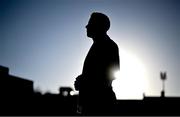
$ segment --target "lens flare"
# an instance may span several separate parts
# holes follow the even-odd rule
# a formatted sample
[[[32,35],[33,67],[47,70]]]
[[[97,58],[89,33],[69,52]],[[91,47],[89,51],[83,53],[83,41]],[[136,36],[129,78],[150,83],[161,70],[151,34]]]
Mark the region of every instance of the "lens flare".
[[[114,77],[116,77],[116,78],[113,82],[113,88],[116,94],[116,97],[119,99],[142,99],[143,94],[146,89],[147,84],[146,75],[146,71],[145,67],[143,63],[138,57],[131,53],[127,51],[120,49],[120,71],[114,71]]]

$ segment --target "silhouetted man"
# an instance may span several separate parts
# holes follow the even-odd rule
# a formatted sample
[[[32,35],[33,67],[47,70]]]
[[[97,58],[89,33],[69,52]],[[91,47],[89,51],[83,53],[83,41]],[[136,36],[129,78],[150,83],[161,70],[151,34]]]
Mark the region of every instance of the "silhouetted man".
[[[105,15],[101,13],[94,12],[91,16],[87,26],[86,25],[87,32],[87,36],[93,39],[93,43],[85,59],[82,74],[77,77],[74,85],[76,90],[79,90],[79,98],[80,104],[82,107],[82,114],[87,115],[101,115],[110,114],[113,110],[113,106],[116,101],[115,93],[113,92],[111,84],[112,84],[113,76],[113,71],[119,69],[119,56],[118,47],[115,43],[115,42],[111,40],[107,34],[107,32],[110,27],[110,22],[109,18]]]

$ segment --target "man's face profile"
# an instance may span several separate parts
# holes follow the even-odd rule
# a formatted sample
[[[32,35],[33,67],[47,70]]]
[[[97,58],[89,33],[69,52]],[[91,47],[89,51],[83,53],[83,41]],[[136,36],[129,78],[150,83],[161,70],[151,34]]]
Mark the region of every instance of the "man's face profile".
[[[90,18],[88,24],[86,26],[87,32],[87,36],[91,38],[95,37],[93,36],[96,35],[95,32],[96,34],[96,28],[95,24],[92,20],[92,18]]]

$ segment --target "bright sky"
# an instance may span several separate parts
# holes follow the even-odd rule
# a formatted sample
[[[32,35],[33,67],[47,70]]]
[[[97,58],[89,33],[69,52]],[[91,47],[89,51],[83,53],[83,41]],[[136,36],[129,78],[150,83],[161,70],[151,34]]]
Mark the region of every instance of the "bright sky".
[[[117,78],[113,83],[113,88],[118,99],[141,99],[144,92],[148,96],[159,96],[162,88],[162,83],[160,79],[160,71],[167,71],[167,81],[165,81],[166,96],[180,96],[180,80],[179,75],[180,71],[180,45],[180,2],[177,0],[0,0],[0,64],[10,68],[10,74],[33,80],[35,89],[39,88],[44,92],[49,91],[57,94],[59,86],[69,86],[73,87],[74,79],[81,73],[85,57],[92,43],[92,40],[86,36],[86,32],[85,27],[92,12],[96,11],[104,13],[109,16],[111,23],[111,27],[108,33],[111,38],[118,44],[120,55],[120,72]]]

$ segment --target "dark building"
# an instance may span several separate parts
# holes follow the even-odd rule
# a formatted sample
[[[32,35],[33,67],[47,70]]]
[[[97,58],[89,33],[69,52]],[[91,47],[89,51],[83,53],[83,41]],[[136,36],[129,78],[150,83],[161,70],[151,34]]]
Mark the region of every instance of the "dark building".
[[[0,97],[1,95],[0,102],[0,114],[3,115],[20,115],[24,113],[29,113],[30,111],[29,107],[31,106],[33,94],[34,93],[33,88],[33,81],[28,80],[15,76],[9,74],[9,68],[2,66],[0,66]]]
[[[1,66],[0,67],[0,87],[1,93],[2,95],[7,97],[8,96],[19,97],[24,96],[22,97],[27,96],[34,94],[33,93],[33,81],[32,81],[25,79],[15,76],[9,74],[9,68]]]

